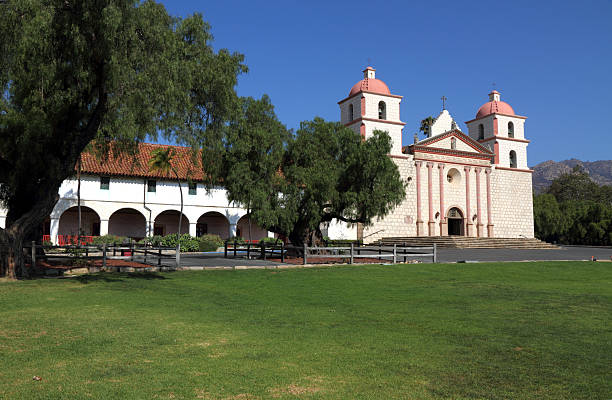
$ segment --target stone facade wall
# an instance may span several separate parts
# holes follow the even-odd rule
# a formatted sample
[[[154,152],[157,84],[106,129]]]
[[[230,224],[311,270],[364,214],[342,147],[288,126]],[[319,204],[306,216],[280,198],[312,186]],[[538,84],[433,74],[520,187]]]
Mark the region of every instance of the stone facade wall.
[[[432,163],[431,186],[433,236],[446,235],[448,231],[447,225],[440,225],[442,215],[446,220],[451,208],[457,208],[463,217],[463,234],[468,235],[468,220],[472,225],[470,229],[472,237],[478,235],[478,206],[476,168],[480,168],[480,211],[481,237],[487,237],[487,202],[486,167],[474,166],[444,162],[423,161],[420,168],[421,216],[423,223],[423,236],[429,235],[428,224],[430,219],[429,210],[429,184],[427,163]],[[403,158],[394,158],[403,180],[406,181],[411,178],[406,188],[406,199],[386,217],[376,221],[364,229],[364,242],[372,242],[384,237],[399,236],[417,236],[417,192],[415,159],[411,156]],[[524,192],[528,190],[528,195],[521,195],[519,200],[509,213],[517,213],[521,203],[528,204],[520,211],[521,217],[519,222],[529,220],[519,233],[516,229],[505,227],[517,225],[505,217],[496,222],[500,208],[509,207],[507,203],[500,201],[500,191],[506,191],[506,197],[510,199],[517,188],[512,185],[500,185],[499,178],[495,174],[500,171],[491,168],[491,219],[494,225],[493,235],[497,237],[517,237],[521,234],[527,236],[529,230],[533,238],[533,217],[527,218],[532,213],[531,186],[525,189],[524,185],[530,185],[532,181],[526,182],[523,177],[517,178],[511,174],[512,181],[521,186],[520,190]],[[469,187],[470,207],[467,209],[466,192],[466,177],[469,178]],[[444,192],[444,201],[443,208],[440,207],[440,181],[441,177]],[[440,165],[444,165],[442,176],[440,174]],[[505,226],[497,230],[498,224]],[[449,172],[452,178],[449,183]]]
[[[492,191],[492,214],[494,226],[494,236],[499,237],[521,237],[534,238],[534,233],[532,185],[532,174],[528,172],[512,170],[494,169],[491,179]]]
[[[406,182],[411,178],[406,187],[406,196],[402,203],[389,213],[386,217],[375,220],[372,225],[364,227],[363,238],[366,243],[372,242],[384,237],[395,236],[416,236],[416,187],[414,158],[411,155],[400,158],[392,158],[398,167],[402,180]]]

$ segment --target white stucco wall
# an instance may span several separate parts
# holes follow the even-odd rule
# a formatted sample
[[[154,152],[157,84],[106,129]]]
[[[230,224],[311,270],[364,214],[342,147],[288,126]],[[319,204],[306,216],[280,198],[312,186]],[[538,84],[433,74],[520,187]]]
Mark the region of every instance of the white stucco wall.
[[[438,116],[435,120],[431,127],[431,136],[435,136],[442,133],[447,132],[453,129],[452,127],[453,119],[448,110],[443,110]]]

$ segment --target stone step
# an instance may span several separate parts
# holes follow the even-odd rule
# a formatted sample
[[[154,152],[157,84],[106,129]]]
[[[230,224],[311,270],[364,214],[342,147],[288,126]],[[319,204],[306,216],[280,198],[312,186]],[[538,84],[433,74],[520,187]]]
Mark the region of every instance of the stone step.
[[[529,249],[558,249],[558,246],[538,240],[534,238],[477,238],[471,237],[449,236],[437,237],[390,237],[384,238],[374,243],[376,245],[391,245],[395,244],[399,245],[416,246],[430,246],[435,243],[437,247],[448,248],[506,248]]]

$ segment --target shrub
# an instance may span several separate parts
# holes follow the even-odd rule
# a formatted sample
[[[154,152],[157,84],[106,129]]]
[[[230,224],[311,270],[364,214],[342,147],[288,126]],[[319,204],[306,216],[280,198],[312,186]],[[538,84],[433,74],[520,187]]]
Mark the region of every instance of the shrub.
[[[163,243],[164,237],[160,235],[156,235],[154,236],[145,238],[139,241],[140,244],[145,244],[150,245],[154,247],[163,246]]]
[[[181,245],[181,252],[194,252],[199,250],[199,242],[198,238],[190,236],[189,234],[184,234],[179,236],[178,234],[171,234],[164,236],[161,240],[161,245],[168,247],[176,247],[179,240]]]
[[[239,236],[237,236],[235,237],[229,238],[228,241],[233,244],[234,242],[239,245],[245,244],[246,242],[247,241],[243,238]]]
[[[108,245],[108,244],[112,244],[116,245],[120,244],[129,243],[130,239],[126,237],[113,235],[105,235],[101,236],[98,236],[93,238],[92,244],[95,245],[101,245],[105,243]]]
[[[265,243],[266,245],[271,244],[280,244],[281,240],[276,238],[266,237],[260,240],[259,239],[259,243]]]
[[[224,242],[218,235],[208,234],[199,238],[199,250],[205,252],[212,251],[216,251],[218,248],[223,246]]]

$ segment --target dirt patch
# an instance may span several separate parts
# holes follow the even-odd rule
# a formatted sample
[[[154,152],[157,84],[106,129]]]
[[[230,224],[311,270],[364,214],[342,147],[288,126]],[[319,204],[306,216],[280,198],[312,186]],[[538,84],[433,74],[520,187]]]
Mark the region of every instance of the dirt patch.
[[[272,397],[277,398],[281,397],[284,395],[301,396],[299,395],[313,394],[321,391],[322,389],[317,386],[303,386],[292,384],[286,387],[282,388],[273,388],[269,390]]]
[[[94,267],[103,268],[103,260],[90,260],[83,264],[75,265],[69,260],[50,260],[46,261],[37,261],[36,265],[38,269],[68,269],[81,268]],[[151,267],[151,265],[141,263],[128,260],[122,260],[106,259],[106,267],[121,267],[144,268]],[[30,268],[30,264],[26,264],[26,267]]]

